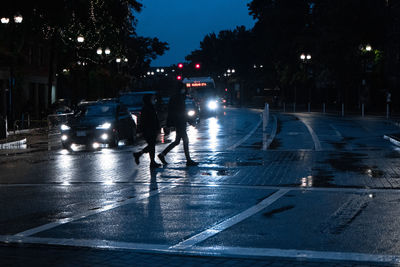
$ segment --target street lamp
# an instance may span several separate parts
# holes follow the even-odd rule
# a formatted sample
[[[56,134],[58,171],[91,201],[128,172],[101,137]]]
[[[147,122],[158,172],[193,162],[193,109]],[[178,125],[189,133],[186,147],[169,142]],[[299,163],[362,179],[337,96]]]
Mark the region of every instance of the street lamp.
[[[1,23],[4,24],[8,24],[9,22],[9,18],[4,17],[2,18],[1,19]]]
[[[116,58],[116,62],[119,63],[121,62],[121,58]]]
[[[20,24],[18,23],[22,23],[23,19],[22,15],[18,14],[19,15],[15,15],[14,18],[14,22]]]
[[[101,55],[103,52],[101,48],[98,48],[96,52],[98,55]]]
[[[83,43],[84,41],[84,37],[80,35],[77,37],[77,42],[79,43]]]
[[[306,74],[308,79],[309,70],[308,72],[308,64],[309,62],[312,58],[311,54],[307,54],[303,53],[300,56],[300,60],[302,61],[305,66]],[[309,84],[308,91],[308,112],[312,111],[311,110],[311,89]],[[295,86],[295,103],[297,98],[296,93],[297,95],[296,88]],[[295,110],[295,105],[294,108]]]
[[[108,55],[111,53],[111,50],[108,48],[107,47],[104,51],[105,54]]]

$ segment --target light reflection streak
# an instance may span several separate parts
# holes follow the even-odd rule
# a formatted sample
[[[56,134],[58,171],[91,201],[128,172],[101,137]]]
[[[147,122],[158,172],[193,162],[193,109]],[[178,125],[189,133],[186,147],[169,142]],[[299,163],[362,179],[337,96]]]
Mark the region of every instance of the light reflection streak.
[[[193,144],[197,143],[198,139],[198,130],[193,126],[189,126],[188,129],[187,133],[188,135],[189,140],[189,144]]]
[[[304,187],[312,187],[313,185],[313,178],[312,176],[309,176],[301,178],[301,185],[299,186]]]
[[[220,126],[218,122],[218,119],[213,117],[208,120],[208,124],[209,142],[209,149],[212,151],[216,151],[218,143],[218,138],[217,138],[220,128]]]

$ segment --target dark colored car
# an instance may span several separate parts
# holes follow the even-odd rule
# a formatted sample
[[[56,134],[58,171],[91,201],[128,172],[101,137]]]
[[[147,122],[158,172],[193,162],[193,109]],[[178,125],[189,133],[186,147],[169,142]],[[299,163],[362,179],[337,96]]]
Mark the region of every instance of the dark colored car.
[[[149,94],[155,96],[156,102],[155,106],[158,116],[161,128],[163,128],[165,132],[169,132],[166,125],[167,117],[167,102],[164,102],[164,98],[159,97],[155,91],[141,91],[139,92],[128,92],[120,93],[119,102],[126,106],[132,115],[139,130],[141,129],[140,115],[143,105],[143,96]]]
[[[199,123],[200,121],[200,111],[199,107],[196,102],[192,99],[191,98],[187,98],[185,101],[187,120],[190,125],[195,125]]]
[[[62,144],[64,148],[70,149],[74,150],[78,145],[84,145],[88,148],[92,148],[96,149],[103,146],[116,147],[120,140],[126,140],[130,142],[134,142],[136,135],[136,125],[131,115],[126,107],[118,102],[108,101],[98,101],[94,102],[84,102],[79,104],[73,115],[66,124],[61,125],[61,134]]]

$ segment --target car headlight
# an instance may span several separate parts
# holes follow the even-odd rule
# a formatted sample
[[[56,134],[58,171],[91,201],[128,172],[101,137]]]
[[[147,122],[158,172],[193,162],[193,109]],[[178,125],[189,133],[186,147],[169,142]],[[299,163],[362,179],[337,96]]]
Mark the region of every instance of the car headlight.
[[[68,125],[62,124],[61,127],[62,132],[63,131],[70,130],[71,129]]]
[[[189,110],[187,114],[189,114],[187,115],[191,117],[195,115],[195,111],[193,110]]]
[[[216,110],[218,108],[218,104],[217,103],[215,100],[210,100],[212,101],[209,101],[207,105],[210,110]]]
[[[105,122],[107,123],[104,123],[96,127],[96,129],[104,129],[105,130],[110,128],[111,127],[111,123]]]

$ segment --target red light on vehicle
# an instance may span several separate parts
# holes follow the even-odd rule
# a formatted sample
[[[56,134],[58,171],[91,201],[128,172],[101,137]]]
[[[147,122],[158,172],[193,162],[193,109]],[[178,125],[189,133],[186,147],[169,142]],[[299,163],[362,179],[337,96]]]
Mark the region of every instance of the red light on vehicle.
[[[179,63],[178,66],[178,68],[182,69],[183,67],[183,63]]]
[[[180,76],[177,76],[177,80],[182,80],[182,76],[178,75]]]
[[[200,64],[195,64],[195,67],[196,69],[200,69],[201,65],[200,67]]]

